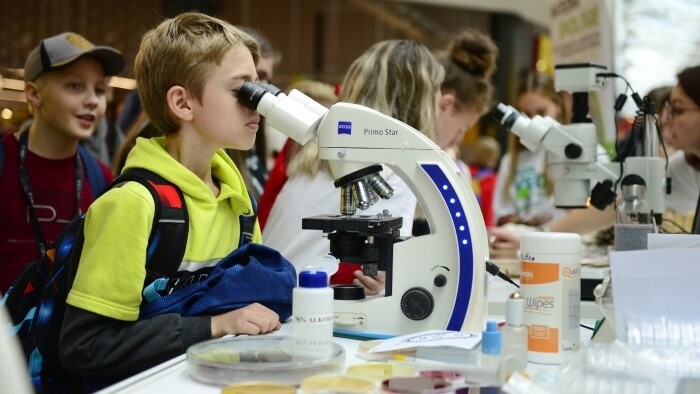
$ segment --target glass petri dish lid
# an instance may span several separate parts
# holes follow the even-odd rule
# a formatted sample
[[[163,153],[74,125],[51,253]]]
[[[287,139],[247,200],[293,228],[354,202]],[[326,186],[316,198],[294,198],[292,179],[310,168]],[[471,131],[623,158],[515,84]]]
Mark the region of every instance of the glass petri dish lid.
[[[205,383],[223,386],[236,382],[249,381],[270,381],[298,385],[305,377],[325,373],[337,373],[342,370],[345,359],[345,352],[343,347],[331,341],[317,341],[289,336],[243,336],[206,341],[189,347],[187,351],[187,370],[194,379]]]

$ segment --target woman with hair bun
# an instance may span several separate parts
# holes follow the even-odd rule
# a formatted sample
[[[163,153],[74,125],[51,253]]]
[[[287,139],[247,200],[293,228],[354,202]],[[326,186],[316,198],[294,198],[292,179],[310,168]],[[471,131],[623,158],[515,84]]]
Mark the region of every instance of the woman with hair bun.
[[[440,86],[440,96],[438,100],[438,126],[436,132],[436,143],[456,160],[459,166],[472,181],[474,191],[487,226],[492,225],[493,211],[493,192],[496,181],[496,174],[492,171],[481,171],[476,167],[468,169],[456,156],[465,133],[489,110],[494,90],[491,79],[496,67],[496,60],[498,56],[498,49],[490,37],[474,29],[465,29],[454,36],[443,51],[436,53],[436,57],[445,70],[445,77]],[[430,233],[422,208],[418,207],[415,215],[413,235],[417,236]]]
[[[438,103],[438,118],[437,143],[442,149],[460,144],[465,134],[490,107],[493,93],[491,78],[495,70],[498,50],[491,38],[473,29],[467,29],[457,34],[448,45],[446,50],[436,54],[437,59],[443,66],[445,70],[445,78],[440,86],[441,94]]]

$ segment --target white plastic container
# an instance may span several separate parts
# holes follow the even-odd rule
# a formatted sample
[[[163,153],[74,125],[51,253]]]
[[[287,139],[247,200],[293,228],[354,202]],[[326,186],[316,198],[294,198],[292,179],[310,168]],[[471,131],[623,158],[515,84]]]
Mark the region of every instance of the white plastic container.
[[[568,360],[570,356],[580,348],[580,301],[581,283],[580,279],[581,241],[579,234],[542,232],[525,233],[521,238],[520,258],[521,262],[520,280],[521,284],[520,291],[524,299],[524,308],[523,321],[528,330],[528,361],[546,364],[560,364]]]
[[[333,289],[328,286],[328,275],[323,271],[302,271],[299,275],[298,286],[293,289],[293,315],[292,336],[296,338],[304,338],[320,342],[333,340],[333,310],[334,298]]]

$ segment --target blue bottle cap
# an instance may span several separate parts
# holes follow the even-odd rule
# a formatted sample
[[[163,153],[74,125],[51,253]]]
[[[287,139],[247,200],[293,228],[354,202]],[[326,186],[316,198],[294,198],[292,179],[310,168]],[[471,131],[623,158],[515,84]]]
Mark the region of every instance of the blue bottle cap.
[[[482,332],[482,353],[493,355],[500,355],[501,353],[502,344],[501,333],[497,325],[496,321],[487,321],[487,330]]]
[[[328,286],[328,277],[325,271],[302,271],[299,275],[299,287],[310,288],[322,288]]]

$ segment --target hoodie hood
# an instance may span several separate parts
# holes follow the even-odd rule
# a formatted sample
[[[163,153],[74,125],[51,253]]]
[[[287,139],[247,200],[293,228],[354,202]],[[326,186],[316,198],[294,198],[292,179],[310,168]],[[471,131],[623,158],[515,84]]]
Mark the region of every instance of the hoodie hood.
[[[252,215],[252,203],[245,187],[242,176],[231,159],[222,149],[218,150],[211,160],[212,176],[219,181],[220,191],[219,196],[214,196],[208,186],[196,175],[167,153],[164,148],[166,142],[162,136],[148,139],[138,137],[135,147],[130,151],[123,170],[131,168],[145,168],[157,174],[176,185],[181,189],[186,198],[194,200],[199,204],[218,204],[220,200],[228,199],[235,211],[240,212],[246,216]]]

